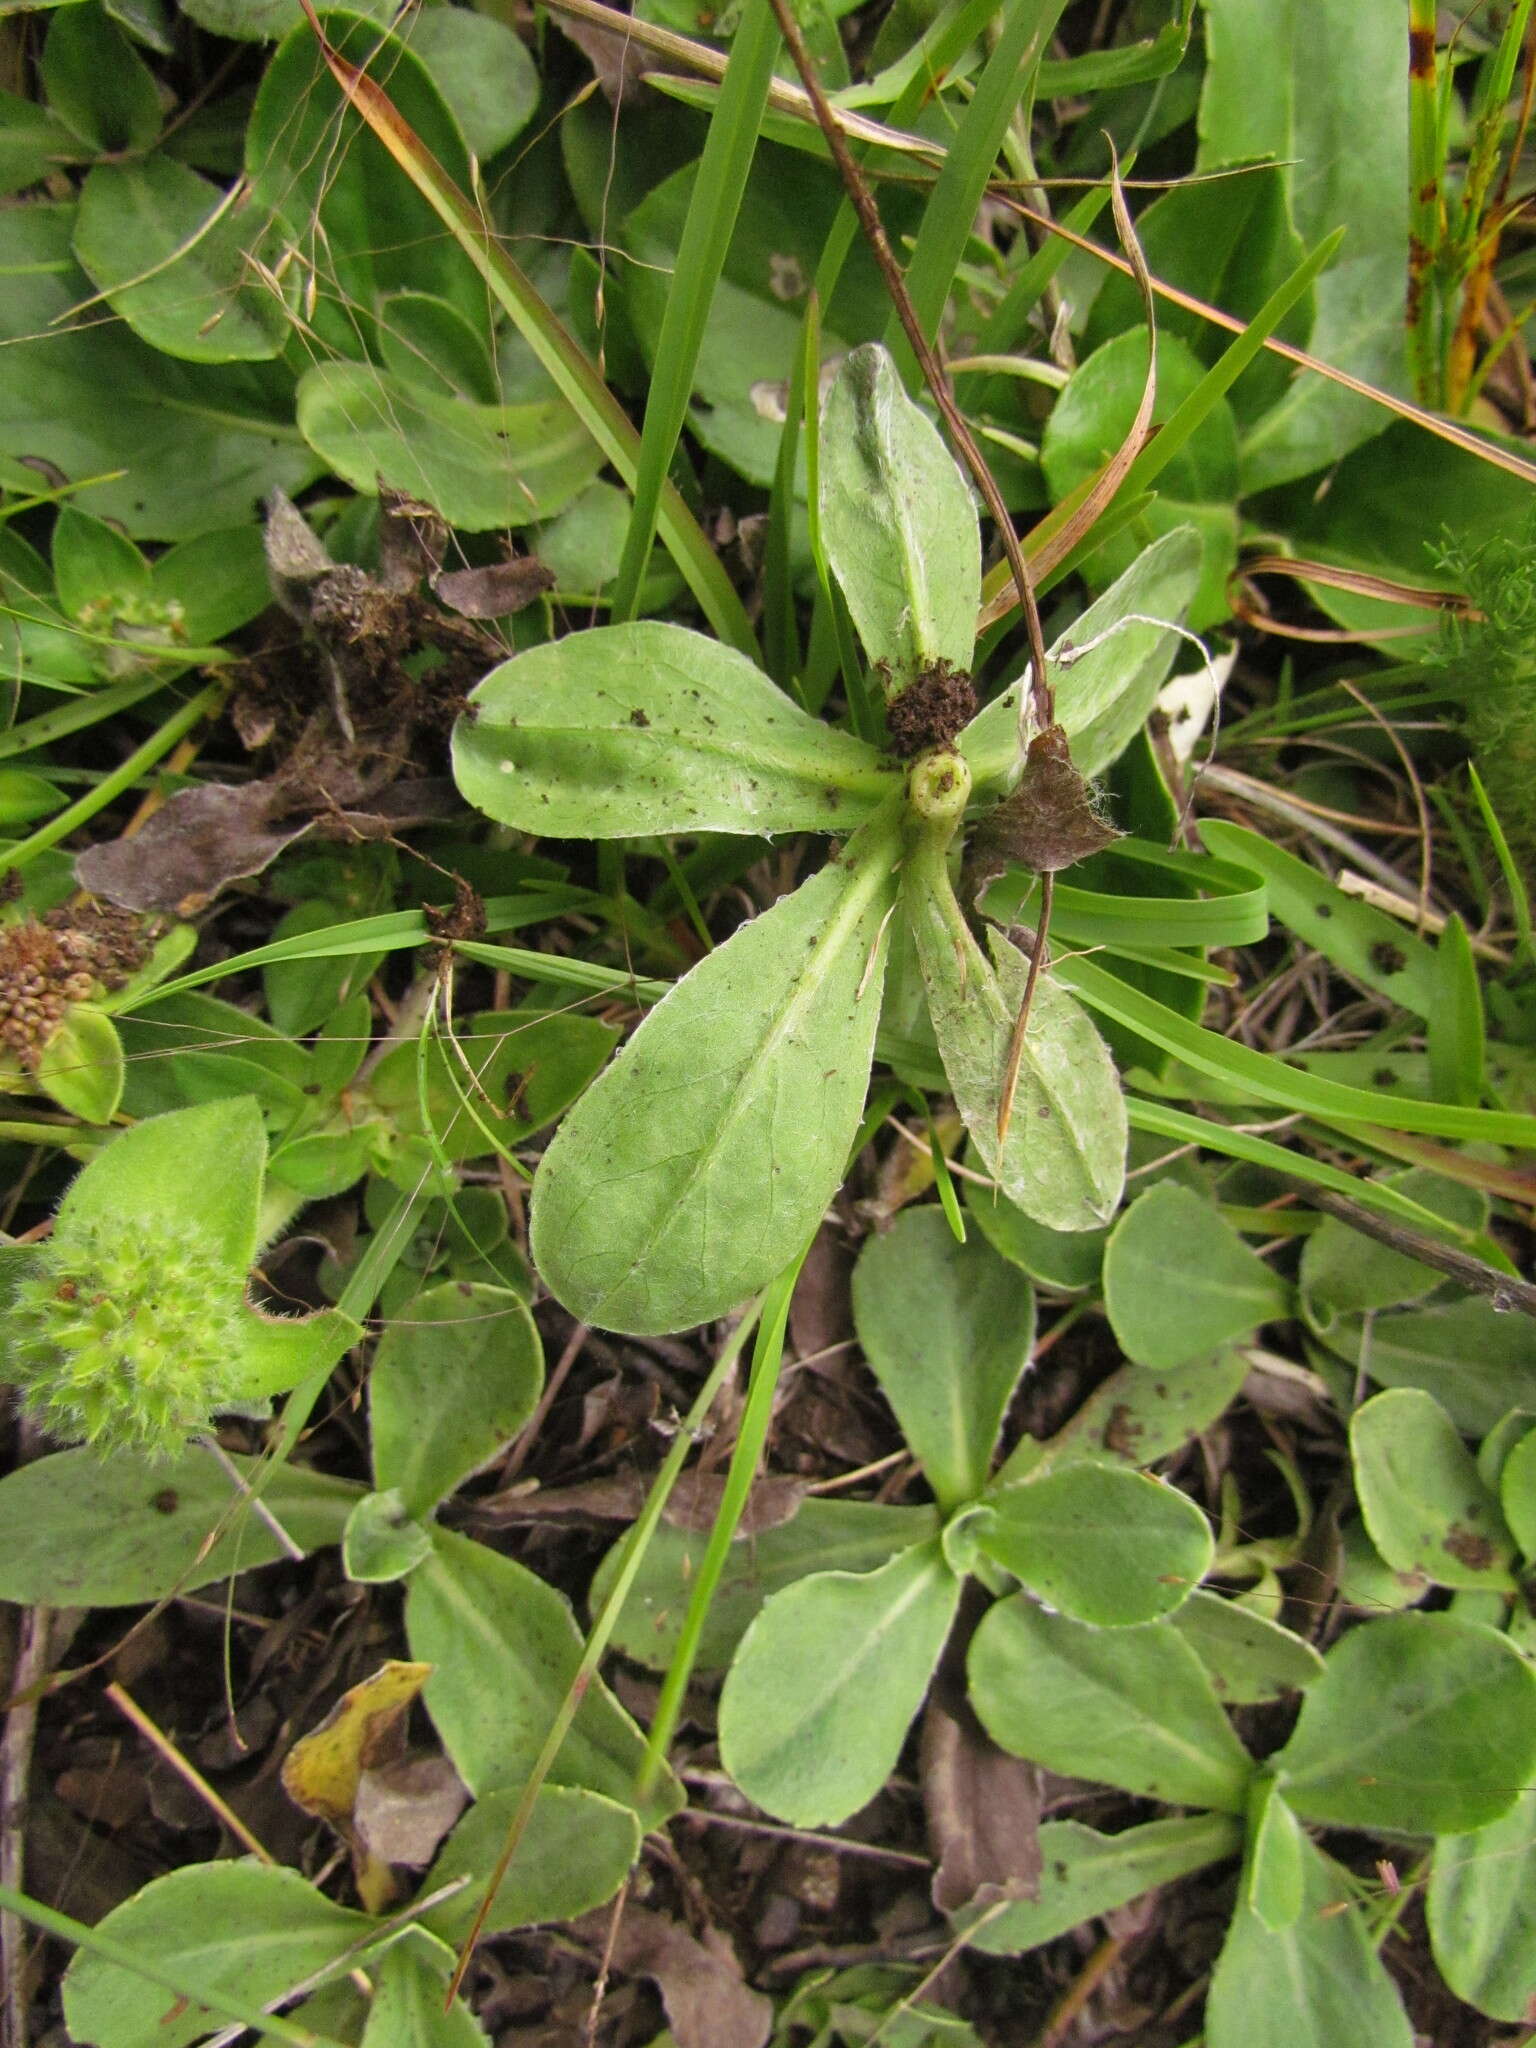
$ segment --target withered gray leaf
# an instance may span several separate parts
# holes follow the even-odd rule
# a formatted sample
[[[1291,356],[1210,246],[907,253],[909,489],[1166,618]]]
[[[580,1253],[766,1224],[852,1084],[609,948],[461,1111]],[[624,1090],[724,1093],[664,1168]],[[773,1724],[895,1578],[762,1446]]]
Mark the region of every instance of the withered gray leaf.
[[[362,1770],[351,1818],[359,1852],[366,1852],[386,1863],[422,1869],[432,1861],[442,1841],[468,1803],[468,1793],[451,1762],[442,1755],[411,1755]]]
[[[701,1942],[681,1924],[651,1910],[627,1903],[619,1920],[610,1962],[617,1972],[647,1976],[656,1982],[677,2048],[763,2048],[773,2024],[773,2001],[746,1986],[739,1963],[724,1937],[711,1928]],[[610,1915],[606,1912],[587,1916],[581,1926],[597,1939],[606,1939]]]
[[[204,905],[226,882],[258,874],[310,827],[311,819],[303,815],[274,823],[274,791],[268,782],[241,785],[205,784],[175,793],[136,835],[90,847],[76,859],[78,883],[93,895],[129,909],[189,915]]]
[[[555,574],[534,556],[523,556],[496,564],[450,571],[436,575],[431,585],[438,599],[461,616],[479,619],[494,619],[519,611],[556,584]]]
[[[945,1699],[942,1686],[925,1711],[920,1749],[920,1774],[930,1845],[938,1858],[931,1894],[935,1908],[948,1916],[969,1904],[1038,1897],[1041,1868],[1039,1840],[1040,1792],[1037,1767],[1000,1749],[987,1734],[959,1690]]]
[[[266,500],[263,540],[269,578],[275,598],[290,615],[302,621],[308,618],[310,593],[314,584],[334,570],[335,565],[325,546],[302,513],[281,489],[275,489]]]
[[[1029,746],[1025,768],[1015,791],[980,820],[968,854],[967,867],[977,893],[1006,868],[1017,865],[1036,873],[1056,872],[1101,851],[1122,835],[1096,811],[1091,788],[1073,764],[1065,732],[1054,724],[1035,735]]]

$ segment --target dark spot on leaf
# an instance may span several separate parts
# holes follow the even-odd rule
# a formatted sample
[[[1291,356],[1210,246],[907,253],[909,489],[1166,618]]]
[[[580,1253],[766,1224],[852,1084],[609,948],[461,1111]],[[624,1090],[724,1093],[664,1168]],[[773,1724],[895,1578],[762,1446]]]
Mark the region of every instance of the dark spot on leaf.
[[[1115,1404],[1102,1434],[1103,1447],[1130,1461],[1134,1461],[1137,1443],[1144,1434],[1144,1425],[1135,1419],[1128,1404],[1122,1402]]]
[[[1443,1540],[1441,1548],[1469,1569],[1480,1571],[1490,1569],[1496,1561],[1495,1548],[1490,1538],[1462,1524],[1454,1524]]]
[[[1387,941],[1377,941],[1370,949],[1370,959],[1379,972],[1386,974],[1401,973],[1407,964],[1405,955],[1399,947]]]
[[[150,1504],[154,1511],[163,1515],[175,1514],[179,1507],[179,1497],[174,1489],[165,1488],[153,1495]]]
[[[648,728],[650,724],[649,717],[642,708],[636,707],[629,713],[629,723],[634,727],[642,729]]]
[[[1332,907],[1325,903],[1315,905],[1315,913],[1318,918],[1326,920],[1332,917],[1333,913]]]
[[[1388,1088],[1397,1084],[1399,1078],[1395,1070],[1390,1067],[1384,1066],[1374,1070],[1372,1077],[1372,1084],[1379,1088]]]

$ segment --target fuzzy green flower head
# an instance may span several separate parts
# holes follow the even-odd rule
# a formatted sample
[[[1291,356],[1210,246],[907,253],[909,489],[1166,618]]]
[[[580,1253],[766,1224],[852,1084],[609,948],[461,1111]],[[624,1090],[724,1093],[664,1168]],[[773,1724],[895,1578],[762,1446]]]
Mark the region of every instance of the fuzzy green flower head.
[[[229,1273],[204,1236],[163,1222],[150,1231],[89,1226],[42,1250],[35,1270],[16,1287],[8,1319],[8,1375],[20,1392],[25,1410],[51,1437],[164,1457],[180,1451],[189,1436],[207,1428],[227,1392],[240,1340],[241,1296],[231,1290]]]
[[[54,1437],[111,1452],[172,1456],[223,1412],[265,1413],[269,1398],[329,1369],[361,1333],[353,1317],[332,1308],[299,1318],[267,1316],[246,1300],[247,1281],[257,1250],[266,1143],[258,1104],[243,1096],[149,1117],[111,1140],[81,1171],[60,1205],[51,1239],[42,1246],[0,1245],[0,1379],[18,1388],[25,1411]]]

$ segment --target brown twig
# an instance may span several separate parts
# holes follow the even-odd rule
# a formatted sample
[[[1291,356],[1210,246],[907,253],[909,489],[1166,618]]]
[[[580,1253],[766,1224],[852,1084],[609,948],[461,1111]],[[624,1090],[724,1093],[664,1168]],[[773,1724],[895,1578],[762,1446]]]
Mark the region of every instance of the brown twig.
[[[1497,1310],[1515,1310],[1536,1318],[1536,1285],[1504,1273],[1471,1254],[1449,1246],[1410,1225],[1390,1219],[1339,1193],[1309,1185],[1306,1192],[1311,1204],[1389,1248],[1429,1266],[1472,1292],[1488,1299]]]

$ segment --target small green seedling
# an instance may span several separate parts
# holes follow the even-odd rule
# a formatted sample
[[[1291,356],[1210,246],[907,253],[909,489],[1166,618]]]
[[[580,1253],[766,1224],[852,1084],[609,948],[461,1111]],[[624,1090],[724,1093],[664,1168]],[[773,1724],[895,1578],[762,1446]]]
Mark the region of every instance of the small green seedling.
[[[1144,665],[1125,664],[1123,691],[1085,691],[1020,761],[1018,685],[977,715],[969,675],[980,596],[980,534],[968,487],[930,422],[906,397],[888,356],[872,345],[848,356],[827,398],[819,502],[820,536],[886,700],[889,750],[810,719],[740,654],[680,627],[647,623],[598,628],[515,656],[482,682],[454,733],[455,772],[463,795],[498,822],[547,836],[826,832],[843,840],[829,864],[718,947],[668,994],[562,1125],[538,1169],[530,1223],[535,1260],[556,1297],[588,1323],[640,1334],[683,1328],[726,1312],[774,1277],[804,1246],[840,1182],[863,1109],[895,920],[910,937],[944,1069],[978,1157],[1012,1203],[1050,1229],[1082,1232],[1112,1217],[1123,1187],[1127,1121],[1117,1072],[1097,1031],[1073,996],[1039,973],[1026,1033],[1016,1032],[1033,963],[1001,929],[979,940],[956,886],[956,857],[970,811],[980,818],[971,893],[1009,860],[1054,869],[1075,830],[1079,854],[1107,837],[1064,750],[1074,730],[1123,744],[1143,716]]]
[[[256,1101],[239,1097],[150,1119],[117,1137],[82,1170],[63,1199],[51,1236],[42,1245],[0,1247],[6,1375],[20,1392],[25,1410],[49,1435],[105,1453],[127,1450],[164,1460],[211,1426],[218,1413],[264,1414],[269,1397],[331,1367],[362,1333],[354,1318],[335,1308],[297,1319],[267,1316],[247,1301],[248,1278],[260,1245],[266,1142]]]

